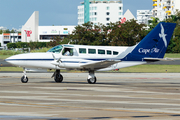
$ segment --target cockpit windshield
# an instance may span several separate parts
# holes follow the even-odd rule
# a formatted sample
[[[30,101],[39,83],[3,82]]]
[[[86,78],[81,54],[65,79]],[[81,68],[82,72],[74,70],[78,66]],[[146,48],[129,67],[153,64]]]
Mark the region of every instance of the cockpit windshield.
[[[60,53],[63,47],[62,45],[57,45],[59,46],[56,46],[47,51],[47,52]]]

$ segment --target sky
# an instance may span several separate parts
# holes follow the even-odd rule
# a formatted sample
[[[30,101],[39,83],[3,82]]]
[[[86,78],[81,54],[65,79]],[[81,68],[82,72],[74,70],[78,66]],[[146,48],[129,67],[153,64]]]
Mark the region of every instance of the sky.
[[[13,28],[20,29],[26,22],[32,14],[35,11],[39,11],[39,26],[43,26],[62,25],[77,25],[77,6],[84,0],[0,0],[0,27],[2,26],[7,28],[11,30]],[[136,18],[136,14],[137,10],[150,10],[153,8],[152,5],[153,4],[152,0],[123,0],[123,12],[125,13],[127,9],[131,9],[130,10]]]

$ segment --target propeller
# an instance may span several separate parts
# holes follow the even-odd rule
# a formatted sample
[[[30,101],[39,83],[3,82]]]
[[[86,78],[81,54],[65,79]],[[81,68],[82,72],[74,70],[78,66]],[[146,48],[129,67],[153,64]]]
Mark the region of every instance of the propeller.
[[[61,62],[61,56],[60,59],[59,57],[57,61],[54,55],[55,54],[52,54],[52,55],[54,59],[55,60],[50,63],[57,66],[59,65],[59,62]]]

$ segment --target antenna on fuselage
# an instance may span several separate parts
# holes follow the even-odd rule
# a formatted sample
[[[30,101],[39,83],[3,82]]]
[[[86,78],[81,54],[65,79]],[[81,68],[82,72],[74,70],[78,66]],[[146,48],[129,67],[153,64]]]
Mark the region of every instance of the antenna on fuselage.
[[[68,46],[72,41],[71,39],[68,43]]]

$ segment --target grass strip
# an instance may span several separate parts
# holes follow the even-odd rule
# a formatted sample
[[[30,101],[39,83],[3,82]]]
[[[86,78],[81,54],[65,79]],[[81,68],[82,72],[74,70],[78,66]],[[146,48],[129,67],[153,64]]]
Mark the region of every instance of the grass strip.
[[[17,67],[0,67],[0,72],[3,71],[23,71],[23,68]]]
[[[4,59],[3,60],[13,55],[0,55],[0,59]]]
[[[166,58],[180,58],[180,53],[166,53],[164,57],[164,58],[168,57]]]
[[[146,73],[180,73],[180,65],[137,65],[139,66],[134,66],[126,68],[120,69],[120,72],[126,72],[139,73],[137,72]]]

